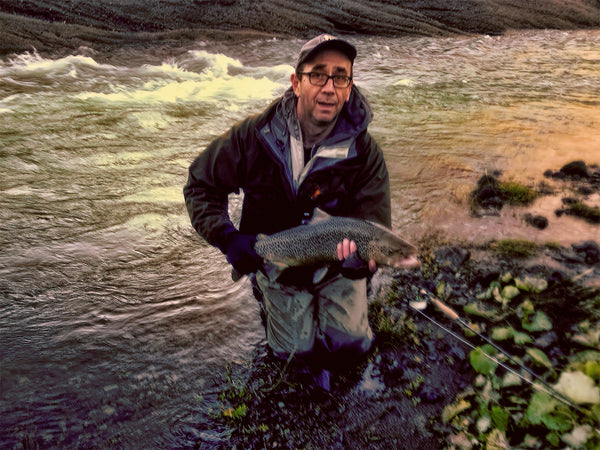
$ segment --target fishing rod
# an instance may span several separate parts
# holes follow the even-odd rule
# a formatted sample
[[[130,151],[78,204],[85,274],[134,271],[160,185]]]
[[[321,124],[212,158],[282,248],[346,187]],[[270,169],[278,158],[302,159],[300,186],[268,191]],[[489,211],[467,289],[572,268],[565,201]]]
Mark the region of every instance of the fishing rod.
[[[428,292],[422,289],[420,294],[423,294],[446,316],[470,331],[504,355],[513,363],[540,382],[541,384],[535,383],[511,367],[500,361],[480,348],[483,354],[492,361],[538,390],[542,391],[581,413],[587,416],[589,413],[583,410],[571,400],[530,369],[520,362],[499,346],[474,328],[459,316],[452,308],[448,306]],[[425,301],[424,305],[414,306],[409,303],[410,307],[438,327],[472,349],[478,348],[473,344],[447,328],[422,311],[427,306]]]

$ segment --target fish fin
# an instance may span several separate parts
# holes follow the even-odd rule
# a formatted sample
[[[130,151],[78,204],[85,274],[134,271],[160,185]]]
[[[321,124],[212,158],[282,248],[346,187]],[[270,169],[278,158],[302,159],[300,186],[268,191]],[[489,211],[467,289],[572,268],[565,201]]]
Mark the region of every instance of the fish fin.
[[[245,276],[244,275],[239,272],[234,268],[232,268],[231,273],[231,277],[233,282],[237,282],[238,281]]]
[[[314,224],[322,222],[328,220],[331,216],[327,213],[318,207],[314,209],[312,218],[309,223],[314,225]]]
[[[324,280],[327,275],[329,270],[329,269],[330,268],[327,266],[319,268],[313,272],[312,283],[316,285],[317,284]]]

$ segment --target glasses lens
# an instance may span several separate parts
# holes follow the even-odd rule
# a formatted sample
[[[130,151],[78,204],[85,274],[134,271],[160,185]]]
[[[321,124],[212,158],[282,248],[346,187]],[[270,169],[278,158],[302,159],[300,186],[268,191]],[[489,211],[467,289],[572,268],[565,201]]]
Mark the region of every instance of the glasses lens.
[[[315,72],[313,72],[309,74],[309,81],[314,85],[321,86],[325,85],[328,80],[328,76],[326,74]]]
[[[324,86],[328,82],[330,77],[333,81],[333,85],[338,88],[344,88],[348,87],[351,79],[347,76],[343,75],[339,75],[329,76],[325,73],[313,72],[308,73],[310,83],[317,86]]]
[[[349,78],[345,76],[334,76],[333,78],[334,86],[341,88],[344,88],[348,86],[349,82]]]

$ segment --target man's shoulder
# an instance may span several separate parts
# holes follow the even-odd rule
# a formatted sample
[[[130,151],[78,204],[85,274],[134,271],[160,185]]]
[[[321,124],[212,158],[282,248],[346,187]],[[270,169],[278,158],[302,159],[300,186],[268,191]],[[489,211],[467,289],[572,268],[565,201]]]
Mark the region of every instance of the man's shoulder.
[[[281,97],[276,99],[262,111],[252,114],[236,124],[234,128],[260,129],[274,117],[277,113],[279,105],[283,102]]]

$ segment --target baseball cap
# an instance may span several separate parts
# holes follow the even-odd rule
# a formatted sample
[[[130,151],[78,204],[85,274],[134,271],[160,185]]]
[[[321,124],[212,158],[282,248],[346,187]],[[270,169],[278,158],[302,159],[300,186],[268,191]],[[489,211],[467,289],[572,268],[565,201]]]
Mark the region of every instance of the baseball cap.
[[[353,64],[357,51],[355,47],[343,39],[327,34],[321,34],[304,44],[298,56],[296,64],[296,68],[308,60],[319,51],[328,48],[332,48],[340,51],[346,55]]]

